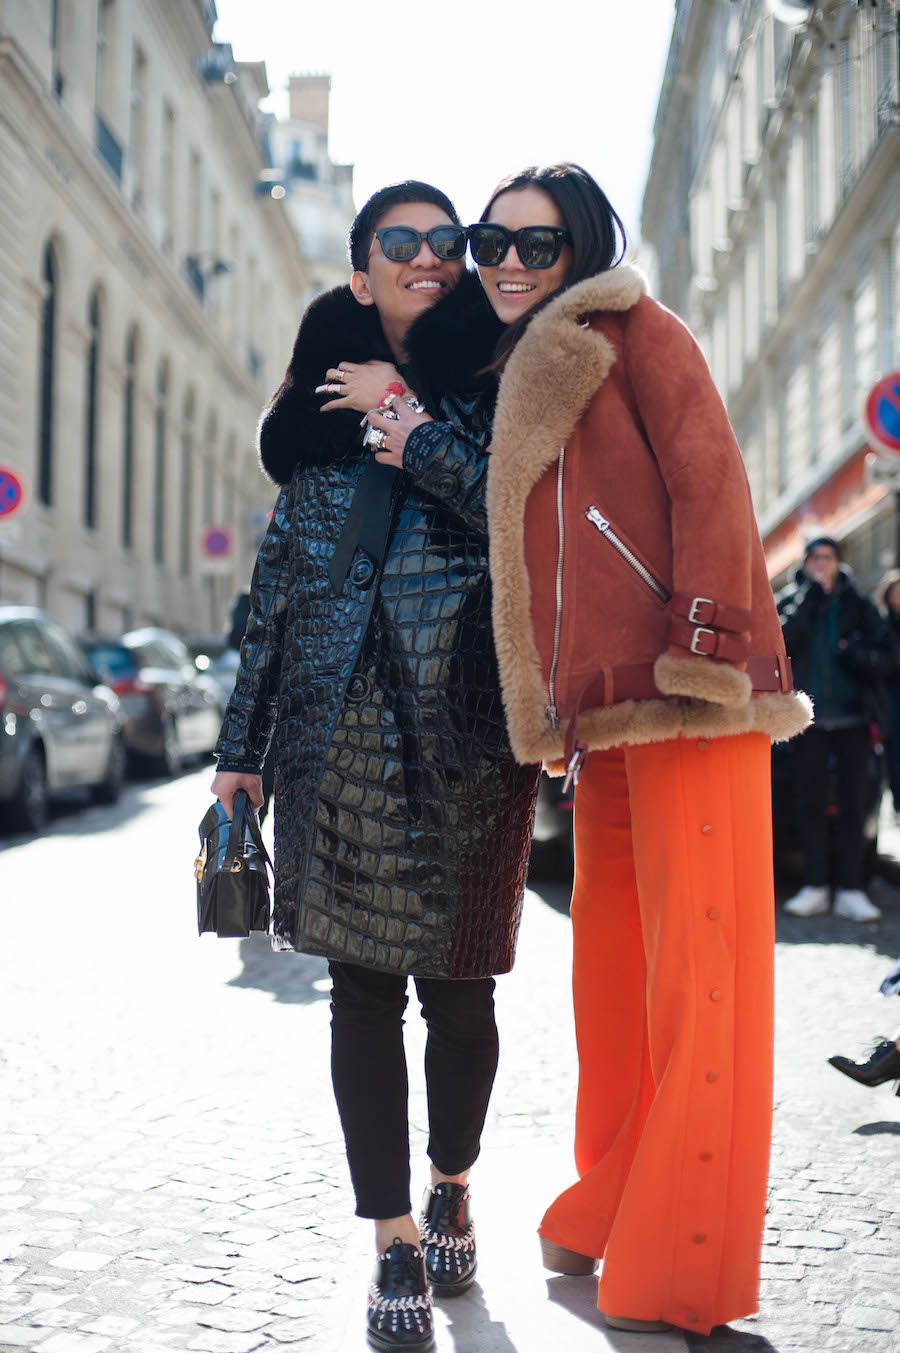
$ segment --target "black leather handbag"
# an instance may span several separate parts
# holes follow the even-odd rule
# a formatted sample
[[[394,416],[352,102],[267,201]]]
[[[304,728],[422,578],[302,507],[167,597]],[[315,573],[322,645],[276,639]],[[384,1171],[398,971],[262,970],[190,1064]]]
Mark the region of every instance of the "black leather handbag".
[[[214,932],[220,937],[246,937],[254,930],[268,932],[270,915],[268,870],[273,867],[261,836],[258,820],[245,789],[235,793],[233,819],[229,820],[220,801],[210,807],[199,825],[201,848],[195,863],[199,933]]]

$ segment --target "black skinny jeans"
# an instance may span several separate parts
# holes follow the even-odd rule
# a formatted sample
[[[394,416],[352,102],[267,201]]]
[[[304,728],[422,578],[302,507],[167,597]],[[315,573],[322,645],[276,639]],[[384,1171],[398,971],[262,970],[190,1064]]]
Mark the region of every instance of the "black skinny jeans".
[[[351,964],[329,962],[332,983],[332,1077],[356,1200],[356,1216],[380,1220],[411,1212],[407,1069],[402,1032],[408,979]],[[425,1062],[429,1123],[428,1156],[441,1173],[452,1176],[468,1169],[479,1155],[480,1139],[498,1061],[499,1045],[493,1004],[494,979],[450,980],[415,978],[416,988],[428,1029]]]
[[[828,827],[829,761],[834,758],[839,813],[835,831],[834,884],[839,889],[863,888],[865,848],[864,835],[866,778],[872,750],[869,725],[828,730],[813,724],[796,742],[798,827],[805,858],[804,884],[827,887],[832,881],[830,838]]]

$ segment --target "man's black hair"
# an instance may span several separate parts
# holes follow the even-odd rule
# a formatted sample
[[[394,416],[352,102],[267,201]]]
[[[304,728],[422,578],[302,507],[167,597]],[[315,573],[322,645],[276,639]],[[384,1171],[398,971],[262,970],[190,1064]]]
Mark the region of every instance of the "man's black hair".
[[[843,557],[843,551],[840,542],[836,539],[827,535],[817,535],[806,542],[804,550],[804,559],[808,558],[809,554],[818,546],[824,546],[832,549],[840,562]]]
[[[426,203],[432,204],[444,211],[455,224],[460,225],[461,221],[450,199],[436,187],[421,181],[408,180],[388,185],[376,191],[359,211],[350,229],[348,240],[348,248],[351,265],[354,270],[365,271],[375,231],[381,218],[390,210],[399,204]]]

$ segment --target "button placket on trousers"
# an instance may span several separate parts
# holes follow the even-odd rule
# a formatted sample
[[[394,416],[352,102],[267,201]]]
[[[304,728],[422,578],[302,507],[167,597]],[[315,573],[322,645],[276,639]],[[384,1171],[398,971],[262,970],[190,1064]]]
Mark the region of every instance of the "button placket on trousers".
[[[771,1123],[773,901],[768,739],[760,734],[707,740],[683,739],[590,755],[575,794],[576,873],[572,909],[574,940],[573,984],[580,1070],[576,1128],[576,1163],[581,1179],[557,1199],[544,1218],[540,1233],[562,1245],[604,1259],[598,1302],[607,1313],[670,1322],[701,1332],[755,1309]]]

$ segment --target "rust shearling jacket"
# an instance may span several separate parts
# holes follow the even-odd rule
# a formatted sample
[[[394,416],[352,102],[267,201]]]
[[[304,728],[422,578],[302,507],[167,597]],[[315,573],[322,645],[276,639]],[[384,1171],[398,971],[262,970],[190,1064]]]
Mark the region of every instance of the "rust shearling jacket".
[[[810,701],[794,691],[740,450],[700,349],[680,319],[648,296],[639,270],[623,265],[572,286],[535,317],[506,364],[498,396],[487,481],[494,631],[512,748],[520,762],[543,761],[558,771],[577,741],[586,751],[684,736],[713,737],[761,730],[777,741],[799,734],[811,720]]]

